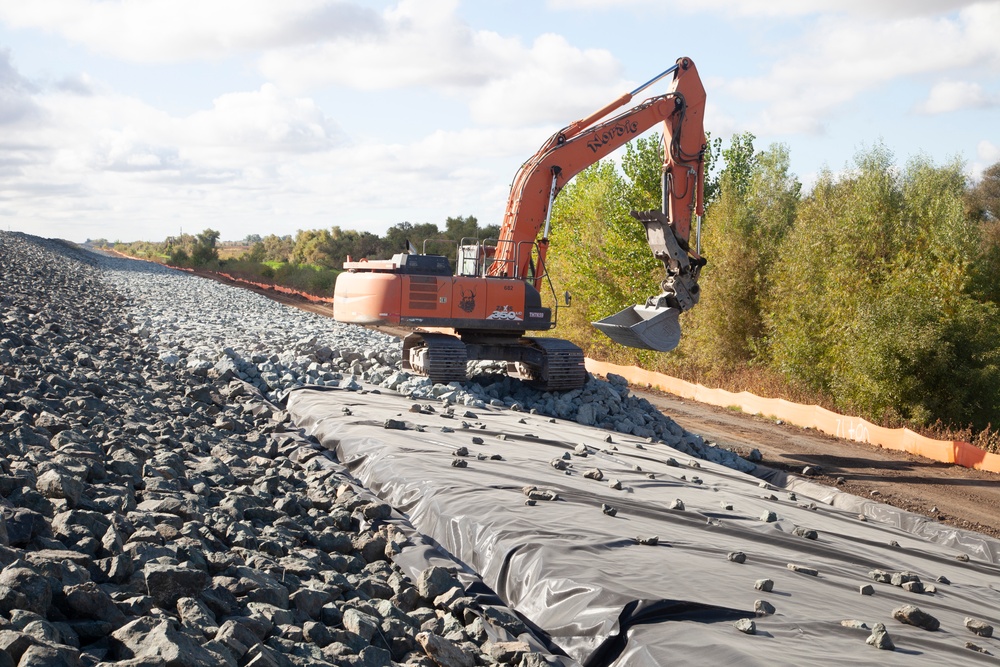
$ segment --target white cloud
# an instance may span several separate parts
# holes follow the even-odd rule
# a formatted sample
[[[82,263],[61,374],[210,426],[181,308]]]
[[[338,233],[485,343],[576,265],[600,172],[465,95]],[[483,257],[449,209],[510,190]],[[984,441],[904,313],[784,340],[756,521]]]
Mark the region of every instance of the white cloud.
[[[1000,146],[994,144],[988,140],[981,140],[977,146],[977,158],[986,162],[993,162],[1000,161]]]
[[[787,48],[788,55],[776,61],[766,75],[732,80],[724,86],[739,98],[768,104],[765,110],[750,126],[759,134],[813,133],[820,132],[826,119],[842,106],[866,92],[897,80],[957,71],[963,68],[983,68],[1000,74],[1000,3],[979,3],[966,8],[953,17],[923,17],[861,21],[839,17],[824,17]]]
[[[455,16],[456,0],[402,0],[398,5],[383,12],[379,19],[380,30],[374,33],[333,35],[321,41],[268,51],[260,60],[260,68],[267,78],[294,89],[303,89],[332,82],[363,90],[373,90],[407,86],[426,86],[456,88],[475,86],[503,73],[517,61],[516,53],[522,50],[516,39],[505,39],[490,31],[474,31]]]
[[[16,146],[0,140],[0,225],[27,223],[31,232],[73,238],[158,239],[179,230],[219,229],[225,239],[243,238],[247,233],[292,233],[296,230],[338,225],[381,233],[389,224],[404,220],[440,222],[441,209],[454,214],[474,214],[495,223],[502,214],[513,169],[508,164],[511,155],[530,156],[552,128],[465,129],[437,130],[410,143],[349,142],[339,127],[311,98],[289,96],[270,83],[257,90],[219,95],[209,107],[185,116],[173,116],[134,98],[110,91],[85,77],[74,77],[75,84],[39,89],[9,66],[5,80],[19,82],[23,102],[36,109],[41,122],[19,128]]]
[[[627,83],[623,81],[620,63],[607,50],[575,48],[559,35],[544,33],[527,46],[516,38],[503,37],[493,31],[475,30],[455,16],[456,0],[405,0],[383,13],[383,30],[376,35],[336,38],[313,44],[269,51],[260,59],[260,69],[267,78],[290,90],[301,90],[329,84],[339,84],[363,90],[381,90],[410,87],[433,88],[467,104],[475,121],[485,124],[511,125],[559,121],[567,122],[620,95]]]
[[[11,63],[9,51],[0,48],[0,127],[18,125],[40,121],[41,110],[34,102],[31,95],[36,91],[35,86],[21,76]]]
[[[1000,145],[994,143],[989,140],[983,139],[978,142],[976,149],[976,158],[971,162],[969,171],[972,178],[975,182],[980,179],[985,169],[999,162],[1000,162]]]
[[[174,62],[226,56],[236,51],[274,47],[330,37],[376,33],[381,28],[378,13],[357,4],[332,0],[160,0],[144,0],[133,2],[112,2],[101,0],[32,0],[0,3],[0,20],[15,28],[35,28],[58,34],[93,51],[136,62]]]
[[[929,114],[937,114],[972,108],[987,108],[1000,105],[1000,96],[990,94],[985,92],[980,84],[974,82],[958,81],[947,81],[936,84],[931,90],[926,100],[916,107],[919,112]]]
[[[975,3],[976,0],[754,0],[702,0],[696,4],[678,0],[589,0],[548,0],[547,5],[558,10],[579,10],[584,9],[619,10],[624,6],[644,10],[652,8],[668,8],[689,13],[716,12],[731,16],[796,17],[823,14],[845,14],[880,17],[895,16],[912,16],[950,12]]]

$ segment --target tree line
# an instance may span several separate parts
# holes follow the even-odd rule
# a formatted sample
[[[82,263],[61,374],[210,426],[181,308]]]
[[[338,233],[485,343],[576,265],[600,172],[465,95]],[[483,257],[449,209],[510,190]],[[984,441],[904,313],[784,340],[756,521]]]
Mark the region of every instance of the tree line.
[[[321,296],[331,296],[337,276],[347,258],[388,259],[398,253],[406,253],[410,249],[454,256],[456,244],[469,239],[495,239],[499,234],[499,225],[480,226],[476,216],[446,217],[443,229],[434,223],[418,223],[402,222],[392,226],[382,236],[364,231],[346,230],[336,226],[326,229],[298,230],[295,235],[249,235],[240,241],[219,247],[219,231],[207,229],[198,234],[182,234],[157,242],[108,243],[102,239],[91,241],[91,245],[110,246],[131,256],[144,257],[179,267],[220,271],[253,281],[280,284]]]
[[[701,274],[701,303],[681,318],[683,338],[678,350],[665,354],[621,348],[588,325],[658,292],[664,269],[650,254],[641,225],[628,215],[629,210],[660,208],[659,168],[663,152],[660,139],[641,139],[628,146],[620,170],[605,162],[590,167],[565,188],[555,204],[550,271],[557,291],[570,290],[575,308],[561,312],[562,337],[570,336],[592,356],[654,369],[727,388],[813,401],[887,425],[970,430],[993,446],[992,425],[1000,423],[1000,162],[988,168],[979,183],[970,183],[960,160],[940,165],[920,155],[898,168],[893,155],[881,144],[859,152],[850,166],[841,171],[824,170],[808,194],[790,169],[788,148],[780,143],[758,151],[752,134],[740,134],[724,150],[717,139],[710,148],[715,162],[724,164],[706,185],[708,204],[703,229],[702,252],[709,262]]]

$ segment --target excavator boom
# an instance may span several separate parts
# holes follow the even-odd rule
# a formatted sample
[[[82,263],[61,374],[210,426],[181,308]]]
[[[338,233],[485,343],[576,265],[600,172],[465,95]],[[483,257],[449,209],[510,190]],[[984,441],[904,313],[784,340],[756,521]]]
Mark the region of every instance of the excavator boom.
[[[705,93],[693,61],[682,57],[668,70],[587,117],[573,123],[553,135],[518,171],[509,197],[495,257],[488,273],[493,276],[519,278],[533,276],[539,288],[545,268],[552,203],[560,190],[576,174],[662,121],[665,147],[662,177],[663,211],[632,213],[646,227],[648,243],[655,256],[663,261],[668,275],[661,284],[662,293],[594,324],[597,328],[622,345],[664,351],[672,350],[680,340],[679,313],[694,306],[698,298],[697,277],[704,260],[690,250],[689,241],[692,219],[703,214],[704,155],[706,141],[703,125]],[[606,120],[601,119],[631,102],[635,94],[669,74],[674,76],[669,92],[649,99]],[[544,223],[544,231],[538,242],[537,264],[532,267],[532,250]]]

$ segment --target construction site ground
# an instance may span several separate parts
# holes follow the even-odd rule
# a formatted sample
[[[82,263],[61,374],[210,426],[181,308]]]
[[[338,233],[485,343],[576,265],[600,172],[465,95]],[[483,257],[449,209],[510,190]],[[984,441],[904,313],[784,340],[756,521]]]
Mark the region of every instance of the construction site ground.
[[[667,394],[632,390],[644,397],[686,429],[731,450],[744,454],[755,448],[762,452],[763,465],[799,473],[806,466],[819,467],[819,473],[813,480],[836,487],[842,491],[892,505],[958,527],[1000,538],[1000,475],[942,463],[873,445],[838,438],[765,418],[705,404]]]
[[[633,388],[633,392],[644,397],[686,429],[726,448],[745,454],[756,448],[763,456],[762,465],[798,473],[806,466],[818,467],[820,473],[813,477],[814,481],[836,487],[842,491],[924,515],[943,523],[1000,538],[1000,476],[931,460],[868,444],[837,438],[787,424],[658,392],[643,391]],[[249,287],[255,291],[290,306],[332,317],[331,306],[264,289]],[[232,284],[227,280],[207,271],[195,271],[199,275]]]

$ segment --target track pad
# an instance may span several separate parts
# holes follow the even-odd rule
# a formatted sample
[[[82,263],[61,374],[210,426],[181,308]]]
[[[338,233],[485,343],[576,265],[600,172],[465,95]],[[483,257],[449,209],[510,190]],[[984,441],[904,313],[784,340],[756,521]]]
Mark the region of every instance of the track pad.
[[[625,309],[611,316],[591,324],[617,343],[629,347],[665,352],[675,349],[680,342],[681,332],[679,321],[680,310],[672,307],[655,307],[636,305]]]

